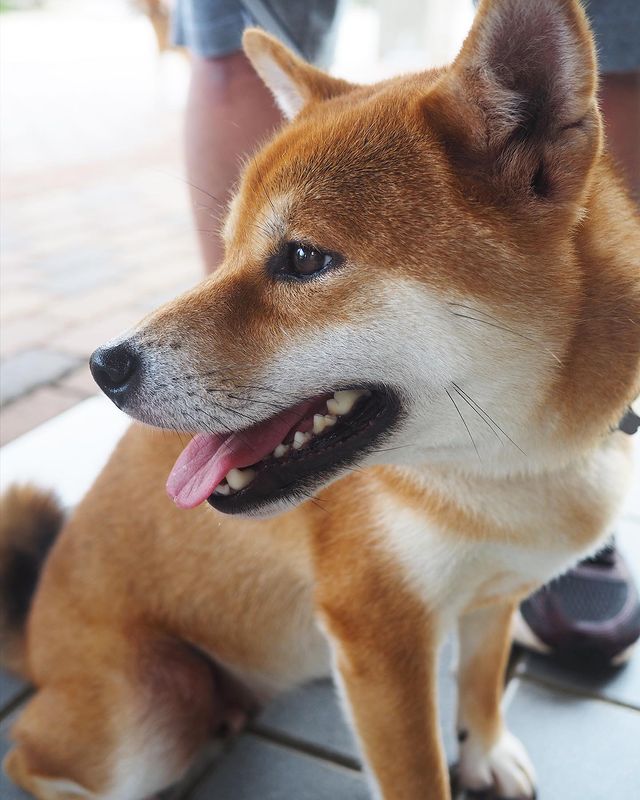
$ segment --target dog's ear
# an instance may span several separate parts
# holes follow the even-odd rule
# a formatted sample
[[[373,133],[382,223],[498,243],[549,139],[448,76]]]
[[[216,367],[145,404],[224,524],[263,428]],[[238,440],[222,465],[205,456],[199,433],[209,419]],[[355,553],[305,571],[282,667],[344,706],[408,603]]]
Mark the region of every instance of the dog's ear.
[[[353,88],[348,82],[333,77],[305,62],[272,36],[257,28],[252,28],[245,31],[243,37],[243,49],[259,76],[272,93],[278,105],[286,118],[291,120],[307,104],[314,101],[321,101],[346,92]]]
[[[478,186],[489,183],[493,194],[498,187],[500,194],[555,199],[576,199],[584,188],[586,176],[599,150],[601,139],[601,124],[596,102],[597,76],[593,41],[585,15],[578,0],[482,0],[474,24],[455,62],[433,87],[420,110],[456,164],[457,171],[474,179]]]

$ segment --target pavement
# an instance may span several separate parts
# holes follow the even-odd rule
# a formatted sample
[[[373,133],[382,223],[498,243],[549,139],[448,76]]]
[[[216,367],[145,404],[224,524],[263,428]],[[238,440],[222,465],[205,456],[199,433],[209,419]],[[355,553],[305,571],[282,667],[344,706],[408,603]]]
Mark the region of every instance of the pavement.
[[[0,20],[0,92],[2,99],[0,198],[0,368],[2,375],[0,398],[0,441],[1,445],[97,392],[86,365],[93,349],[129,328],[148,312],[199,280],[201,269],[182,163],[182,121],[188,74],[187,58],[176,51],[159,57],[152,29],[146,19],[119,0],[108,2],[58,0],[27,11],[2,13]],[[205,196],[197,214],[204,228],[211,213]]]

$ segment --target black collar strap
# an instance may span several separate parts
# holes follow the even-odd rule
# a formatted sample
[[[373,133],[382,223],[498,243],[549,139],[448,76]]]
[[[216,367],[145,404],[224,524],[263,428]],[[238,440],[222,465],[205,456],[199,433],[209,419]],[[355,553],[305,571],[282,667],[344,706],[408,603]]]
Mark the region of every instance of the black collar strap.
[[[617,429],[629,435],[636,434],[640,427],[640,417],[635,412],[632,407],[629,407],[625,414],[620,421]]]

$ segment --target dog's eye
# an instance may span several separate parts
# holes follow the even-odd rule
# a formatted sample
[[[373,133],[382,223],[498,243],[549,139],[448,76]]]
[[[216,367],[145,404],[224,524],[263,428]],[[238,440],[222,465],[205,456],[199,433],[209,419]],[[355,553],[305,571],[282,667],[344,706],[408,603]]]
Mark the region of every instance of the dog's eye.
[[[277,252],[270,257],[267,263],[267,267],[272,276],[277,279],[303,281],[310,279],[319,274],[340,266],[344,263],[344,257],[337,253],[323,250],[299,241],[289,241],[283,243]]]
[[[312,275],[332,265],[333,261],[333,255],[320,251],[310,246],[299,243],[290,243],[287,255],[289,273],[304,276]]]

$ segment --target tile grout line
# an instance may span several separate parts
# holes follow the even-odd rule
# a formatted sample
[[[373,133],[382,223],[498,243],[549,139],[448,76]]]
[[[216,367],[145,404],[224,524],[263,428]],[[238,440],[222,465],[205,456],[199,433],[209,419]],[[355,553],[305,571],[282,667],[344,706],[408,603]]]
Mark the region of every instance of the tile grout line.
[[[41,383],[35,384],[23,392],[2,402],[0,406],[2,410],[8,409],[17,404],[27,399],[40,389],[45,388],[50,388],[61,391],[80,396],[80,392],[72,387],[69,388],[61,385],[61,382],[72,375],[82,365],[82,359],[78,358],[76,362],[68,367],[54,379],[46,380]]]
[[[31,686],[29,686],[19,692],[0,709],[0,723],[6,719],[32,695],[34,690]]]
[[[353,766],[356,762],[347,758],[336,759],[337,754],[332,751],[325,751],[321,748],[307,745],[285,735],[273,736],[275,732],[268,728],[260,730],[261,726],[250,726],[244,733],[288,752],[301,755],[351,774],[363,774],[360,766]],[[227,747],[225,750],[209,757],[196,772],[191,779],[186,781],[186,785],[175,787],[164,800],[188,800],[203,782],[209,778],[215,771],[220,762],[227,752]],[[232,749],[236,740],[229,746],[228,750]]]
[[[640,704],[636,705],[630,704],[614,698],[602,696],[584,689],[569,687],[551,680],[528,674],[518,674],[514,680],[544,687],[560,693],[583,699],[588,699],[600,702],[604,704],[623,708],[640,714]]]
[[[258,738],[286,749],[295,751],[316,759],[345,769],[351,772],[362,773],[361,763],[355,758],[338,752],[320,745],[308,743],[264,725],[254,723],[247,729],[247,733],[253,734]]]

